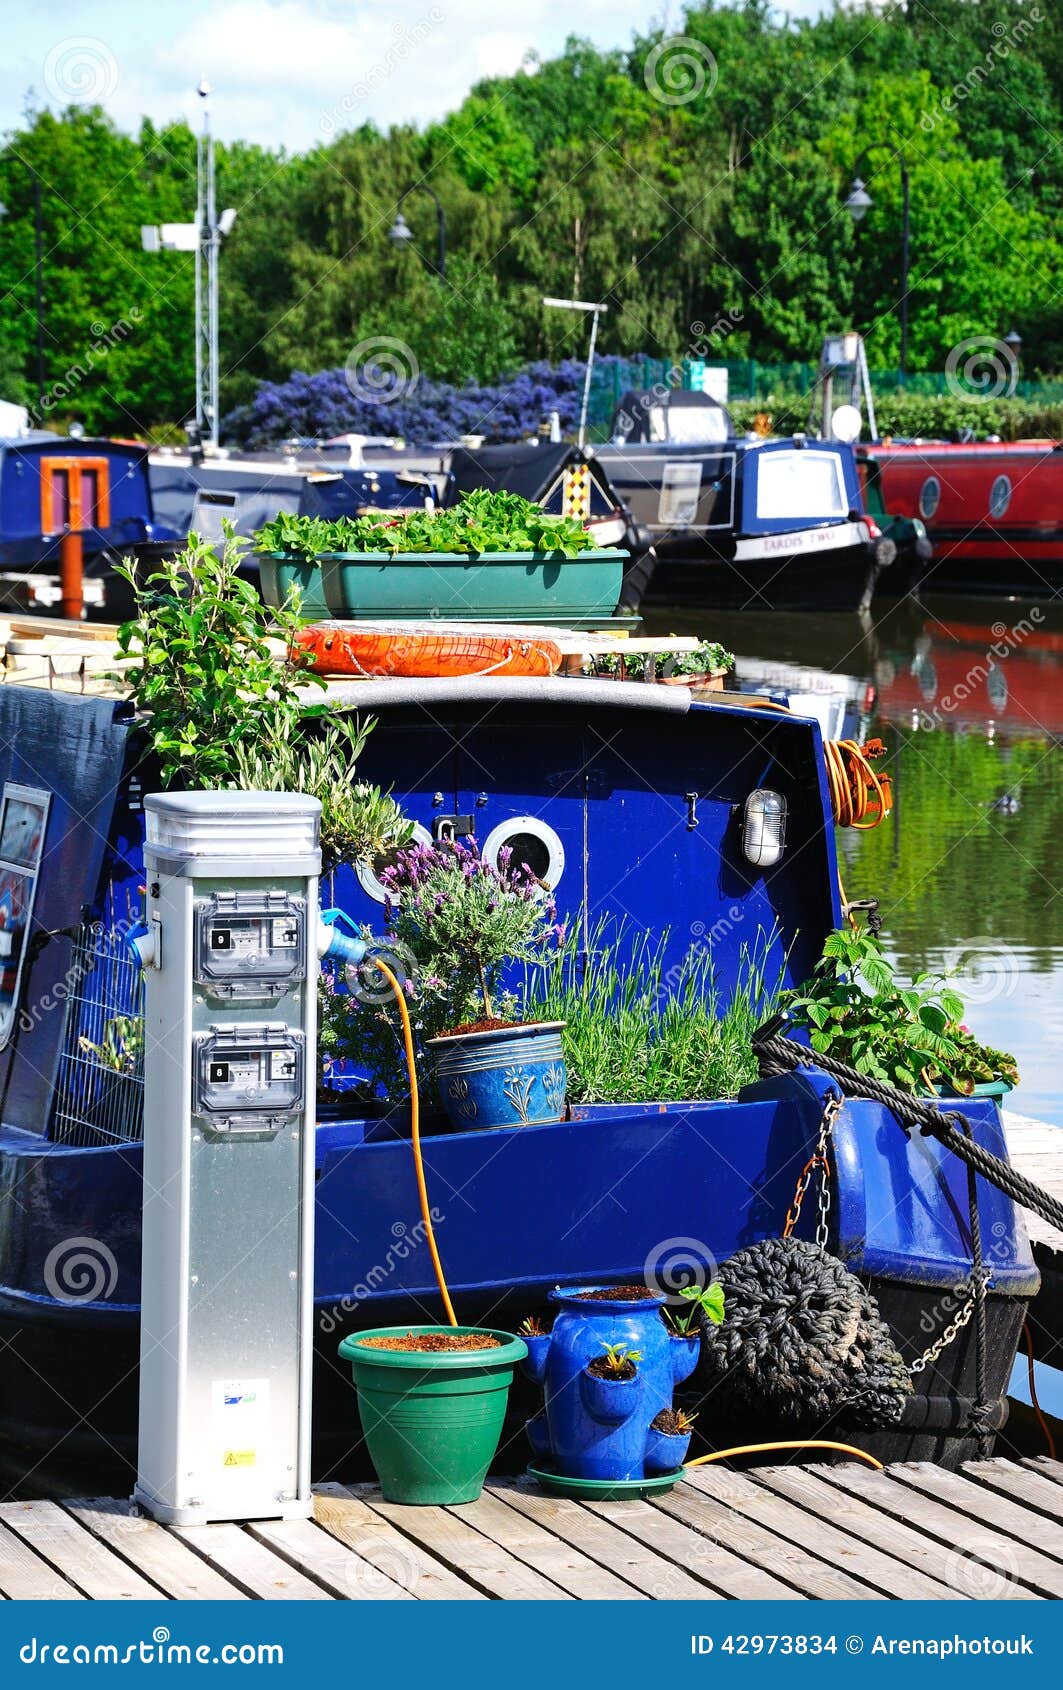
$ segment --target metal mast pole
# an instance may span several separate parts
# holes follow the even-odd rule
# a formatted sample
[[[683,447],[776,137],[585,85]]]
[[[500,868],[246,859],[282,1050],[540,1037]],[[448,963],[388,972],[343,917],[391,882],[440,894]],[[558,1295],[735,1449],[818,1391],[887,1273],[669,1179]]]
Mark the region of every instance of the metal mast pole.
[[[217,220],[214,147],[208,106],[209,86],[203,82],[199,90],[204,103],[202,132],[197,145],[197,200],[196,223],[198,234],[195,256],[195,301],[196,331],[195,340],[196,422],[200,440],[208,440],[216,450],[219,442],[219,363],[218,330],[219,321],[218,260],[220,237]]]

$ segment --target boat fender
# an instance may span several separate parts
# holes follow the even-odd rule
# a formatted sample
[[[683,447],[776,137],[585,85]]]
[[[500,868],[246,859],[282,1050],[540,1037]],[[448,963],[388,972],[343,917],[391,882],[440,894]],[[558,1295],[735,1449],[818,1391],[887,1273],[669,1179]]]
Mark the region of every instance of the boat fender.
[[[912,1390],[911,1379],[873,1297],[841,1261],[816,1244],[793,1238],[769,1238],[736,1252],[718,1271],[727,1310],[725,1324],[706,1333],[700,1382],[725,1392],[740,1408],[795,1429],[818,1427],[841,1413],[849,1424],[867,1429],[896,1425]]]

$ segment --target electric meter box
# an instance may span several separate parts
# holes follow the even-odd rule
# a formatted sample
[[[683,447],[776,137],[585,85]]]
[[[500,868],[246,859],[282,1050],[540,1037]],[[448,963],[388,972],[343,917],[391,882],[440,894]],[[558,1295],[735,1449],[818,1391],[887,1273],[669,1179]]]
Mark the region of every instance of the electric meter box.
[[[143,1276],[138,1480],[133,1498],[144,1509],[167,1523],[310,1516],[310,1388],[313,1314],[314,1092],[310,1061],[316,1048],[316,1006],[319,804],[302,794],[195,792],[146,796],[145,1064]]]

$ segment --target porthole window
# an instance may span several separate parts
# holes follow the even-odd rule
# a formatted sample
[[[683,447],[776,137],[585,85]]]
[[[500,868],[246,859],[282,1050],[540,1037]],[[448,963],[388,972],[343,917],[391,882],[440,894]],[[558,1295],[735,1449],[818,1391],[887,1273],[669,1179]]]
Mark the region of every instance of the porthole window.
[[[386,889],[379,880],[379,874],[394,858],[395,852],[379,854],[372,863],[362,862],[356,865],[355,872],[359,883],[368,896],[378,903],[383,904],[388,895]],[[411,844],[432,844],[431,834],[420,823],[414,823]]]
[[[499,852],[506,846],[512,851],[511,865],[526,865],[538,880],[552,891],[560,881],[565,865],[564,847],[556,831],[538,818],[531,816],[511,817],[493,829],[484,841],[481,857],[493,867],[498,867]]]
[[[1012,491],[1012,485],[1009,478],[1005,475],[999,475],[994,481],[991,488],[989,500],[989,513],[992,518],[999,519],[1005,514],[1009,505]]]
[[[940,500],[941,489],[939,480],[935,476],[930,476],[924,481],[919,498],[919,509],[921,517],[925,520],[931,520],[936,513]]]

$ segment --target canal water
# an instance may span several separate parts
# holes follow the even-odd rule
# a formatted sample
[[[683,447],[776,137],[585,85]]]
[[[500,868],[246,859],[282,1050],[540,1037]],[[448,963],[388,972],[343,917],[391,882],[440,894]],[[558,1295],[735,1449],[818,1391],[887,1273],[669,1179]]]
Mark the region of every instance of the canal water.
[[[1015,1052],[1022,1082],[1010,1102],[1018,1111],[1063,1126],[1060,1056],[1063,1051],[1063,607],[967,599],[930,598],[874,610],[867,621],[845,614],[756,614],[654,609],[647,618],[648,631],[698,634],[720,640],[739,660],[740,683],[813,693],[827,709],[847,710],[846,734],[884,738],[895,792],[895,813],[872,832],[839,831],[839,857],[848,898],[878,898],[887,946],[906,971],[949,970],[968,1005],[967,1022],[986,1043]]]

